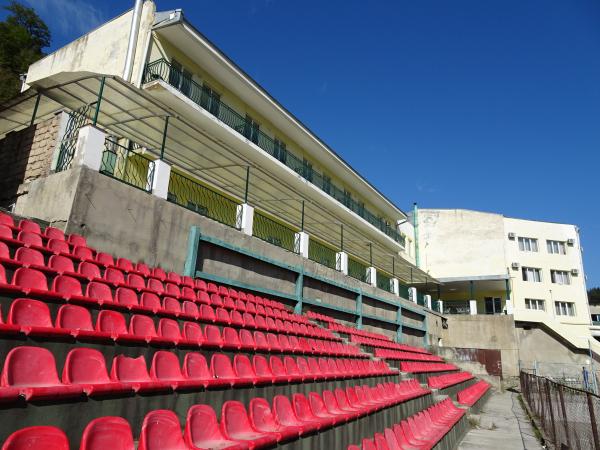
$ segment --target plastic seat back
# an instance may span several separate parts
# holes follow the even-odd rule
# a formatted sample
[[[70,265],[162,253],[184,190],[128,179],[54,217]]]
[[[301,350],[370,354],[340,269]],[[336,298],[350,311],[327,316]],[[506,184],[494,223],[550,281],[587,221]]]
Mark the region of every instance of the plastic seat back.
[[[64,256],[58,255],[51,255],[48,262],[48,267],[54,270],[59,273],[66,273],[64,272],[74,273],[75,271],[73,261],[69,258]]]
[[[158,267],[157,267],[152,270],[152,277],[156,278],[161,281],[165,281],[167,277],[166,273],[162,268]]]
[[[6,226],[10,227],[14,227],[15,225],[13,217],[7,214],[0,212],[0,224]]]
[[[224,345],[231,347],[239,348],[241,345],[240,339],[236,330],[230,327],[224,327],[223,332],[223,339]]]
[[[4,443],[2,450],[69,450],[69,442],[67,437],[63,431],[58,428],[50,426],[34,426],[32,427],[24,428],[12,433]]]
[[[211,363],[211,372],[214,378],[220,379],[235,380],[237,377],[232,365],[231,361],[227,355],[219,353],[212,354]]]
[[[234,366],[235,372],[238,378],[240,378],[254,381],[256,378],[256,374],[250,360],[247,355],[241,354],[236,354],[234,357]]]
[[[215,411],[210,405],[198,404],[189,408],[187,415],[186,425],[184,433],[184,438],[187,444],[193,448],[206,448],[211,445],[229,442],[221,432]]]
[[[249,414],[250,420],[254,428],[260,431],[269,432],[277,431],[281,426],[273,412],[268,401],[263,398],[257,397],[251,399],[249,406]]]
[[[65,275],[60,275],[54,278],[52,286],[52,291],[60,295],[65,298],[69,298],[73,296],[82,296],[82,289],[80,281],[77,278]]]
[[[161,350],[156,352],[153,357],[151,367],[150,376],[155,379],[162,380],[179,380],[183,379],[179,360],[175,354],[168,351]]]
[[[14,272],[13,277],[12,284],[19,287],[23,289],[34,289],[44,291],[48,291],[48,286],[46,276],[41,272],[37,270],[28,268],[19,268]]]
[[[273,373],[269,364],[266,358],[262,355],[253,355],[253,364],[255,373],[260,377],[273,377]]]
[[[145,281],[143,277],[137,274],[130,273],[127,277],[127,283],[131,288],[138,289],[144,289],[146,286]]]
[[[7,319],[7,323],[17,325],[53,328],[53,325],[48,306],[41,301],[21,298],[18,298],[13,301],[10,307]]]
[[[62,378],[64,384],[91,384],[110,383],[111,381],[108,375],[105,359],[102,353],[95,349],[79,347],[71,350],[67,355],[63,369]]]
[[[53,386],[61,384],[58,378],[54,356],[49,350],[39,347],[22,346],[11,349],[7,354],[1,376],[0,382],[0,386]]]
[[[204,329],[204,342],[209,345],[222,346],[223,344],[221,333],[218,327],[214,325],[207,325]]]
[[[209,368],[205,356],[198,352],[187,352],[184,358],[183,372],[186,378],[192,379],[196,379],[207,380],[213,378]]]
[[[238,401],[226,401],[222,407],[221,419],[222,429],[225,431],[226,435],[234,439],[238,436],[242,436],[249,432],[255,432],[251,424],[246,410],[243,404]]]
[[[163,318],[159,320],[158,330],[159,336],[177,341],[181,340],[181,333],[178,322],[173,319]]]
[[[164,297],[163,302],[163,310],[173,314],[178,315],[181,313],[181,305],[179,301],[175,298],[171,297]]]
[[[40,225],[35,222],[26,219],[22,219],[19,223],[18,228],[23,231],[39,234],[41,234],[41,230]]]
[[[106,416],[92,420],[86,427],[83,434],[81,443],[80,450],[135,450],[131,427],[128,421],[121,417]]]
[[[126,272],[129,272],[134,270],[133,264],[132,263],[129,259],[121,257],[117,259],[116,266],[120,269]]]
[[[69,244],[77,246],[85,247],[87,246],[87,242],[86,238],[80,235],[76,234],[71,234],[68,238],[68,240]]]
[[[83,261],[92,261],[93,259],[93,253],[92,249],[89,248],[84,246],[79,246],[75,245],[72,250],[73,255],[75,256]]]
[[[114,266],[114,260],[113,256],[107,253],[102,252],[98,252],[96,255],[95,261],[105,266]]]
[[[113,301],[112,292],[109,286],[103,283],[93,281],[88,284],[86,290],[86,295],[91,298],[96,299],[100,303],[112,303]]]
[[[280,377],[284,377],[288,375],[285,367],[282,360],[278,357],[273,355],[269,358],[269,362],[273,375]]]
[[[129,334],[137,336],[141,336],[145,338],[152,338],[158,336],[153,319],[150,317],[143,315],[136,315],[131,316],[129,327]]]
[[[162,307],[160,302],[160,298],[156,294],[147,292],[142,292],[141,298],[140,305],[150,309],[154,311],[159,311]]]
[[[116,380],[126,382],[150,381],[150,377],[147,368],[146,361],[143,355],[136,358],[129,357],[124,355],[118,355],[113,358],[113,362],[111,372],[111,378],[116,381]]]
[[[182,305],[182,312],[193,317],[196,318],[199,316],[199,311],[198,307],[195,303],[185,300]]]
[[[113,267],[108,267],[104,273],[104,281],[114,284],[125,284],[125,276],[121,270]]]
[[[97,279],[101,278],[101,274],[100,269],[97,265],[91,262],[86,261],[82,261],[78,267],[78,273],[84,276],[89,279]]]
[[[146,415],[143,422],[138,446],[138,450],[189,450],[183,439],[180,422],[174,412],[169,410],[155,410]]]
[[[183,335],[186,340],[200,343],[204,341],[204,337],[203,334],[202,329],[198,323],[185,321],[183,325]]]
[[[93,331],[92,319],[89,311],[84,307],[76,305],[62,305],[58,311],[56,321],[56,327],[74,330],[78,330]]]
[[[126,322],[124,316],[120,313],[115,311],[107,310],[101,310],[98,314],[96,321],[96,331],[105,332],[111,333],[113,335],[124,334],[128,334]]]
[[[304,394],[297,393],[292,395],[292,401],[294,412],[299,419],[306,421],[311,421],[315,419],[310,403],[308,399]]]
[[[115,297],[116,303],[125,306],[129,307],[133,307],[138,306],[138,300],[137,295],[134,290],[128,288],[120,287],[116,289]]]
[[[40,251],[26,247],[20,247],[16,250],[14,259],[24,265],[30,265],[45,266],[45,262],[43,254]]]

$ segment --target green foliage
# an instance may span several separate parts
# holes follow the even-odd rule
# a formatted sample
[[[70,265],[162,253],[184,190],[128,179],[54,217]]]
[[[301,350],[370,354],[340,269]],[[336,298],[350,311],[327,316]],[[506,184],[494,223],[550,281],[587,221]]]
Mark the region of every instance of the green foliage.
[[[590,303],[600,303],[600,287],[596,287],[588,290],[588,299]]]
[[[13,0],[3,8],[11,13],[0,24],[0,103],[18,94],[20,90],[20,74],[24,73],[31,64],[46,55],[42,49],[50,45],[51,34],[47,26],[36,13],[33,9]]]

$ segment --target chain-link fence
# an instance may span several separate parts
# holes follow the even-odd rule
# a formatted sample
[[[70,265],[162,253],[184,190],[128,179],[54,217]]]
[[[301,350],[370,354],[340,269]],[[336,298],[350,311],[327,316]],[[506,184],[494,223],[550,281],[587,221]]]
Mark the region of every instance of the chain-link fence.
[[[600,416],[600,397],[590,392],[568,386],[554,381],[548,378],[538,376],[522,371],[520,375],[521,388],[523,396],[539,426],[543,429],[547,438],[553,442],[557,449],[600,450],[599,424]]]
[[[537,361],[519,361],[519,367],[521,371],[535,375],[548,378],[555,382],[575,388],[589,391],[596,394],[600,394],[600,368],[597,362],[591,365],[590,360],[587,364],[565,363],[561,363]]]

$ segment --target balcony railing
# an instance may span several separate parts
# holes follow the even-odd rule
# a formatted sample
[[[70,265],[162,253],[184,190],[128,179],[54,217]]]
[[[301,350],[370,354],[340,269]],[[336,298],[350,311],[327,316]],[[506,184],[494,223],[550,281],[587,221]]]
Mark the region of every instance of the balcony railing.
[[[253,236],[292,252],[295,252],[295,241],[296,231],[256,211],[254,212],[253,227]]]
[[[377,287],[383,290],[390,292],[392,291],[391,278],[392,277],[390,277],[384,273],[378,270],[377,273]]]
[[[187,177],[176,172],[171,172],[168,191],[168,200],[207,217],[229,226],[235,227],[237,223],[238,204],[233,200],[214,190]]]
[[[127,184],[147,192],[151,192],[154,175],[154,170],[155,164],[152,158],[140,152],[140,146],[130,141],[126,146],[119,144],[116,138],[110,137],[106,137],[100,170],[102,174],[106,175],[119,180]]]
[[[336,251],[330,247],[319,242],[311,238],[309,242],[308,256],[311,260],[333,269],[336,269]]]
[[[367,277],[367,266],[354,258],[348,257],[348,275],[356,279],[364,282],[368,282]]]
[[[288,151],[279,143],[258,129],[244,116],[233,109],[217,97],[208,89],[192,80],[188,75],[165,59],[160,59],[147,64],[144,75],[144,84],[159,79],[170,84],[204,109],[215,116],[224,123],[253,142],[259,147],[331,196],[404,247],[406,238],[381,217],[371,212],[360,202],[352,198],[349,192],[333,184],[329,177],[314,170],[310,164]]]

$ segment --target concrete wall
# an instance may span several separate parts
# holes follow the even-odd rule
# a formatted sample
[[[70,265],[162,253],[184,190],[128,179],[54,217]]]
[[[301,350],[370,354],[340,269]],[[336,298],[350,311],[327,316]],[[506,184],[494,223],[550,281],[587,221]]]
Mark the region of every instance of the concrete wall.
[[[356,307],[355,293],[316,279],[322,277],[338,285],[362,290],[370,314],[395,320],[397,307],[375,300],[374,295],[420,310],[418,306],[331,269],[209,219],[176,205],[86,168],[75,168],[30,182],[28,194],[19,199],[16,210],[20,215],[36,217],[61,226],[69,233],[79,233],[87,238],[89,245],[103,251],[179,272],[183,272],[188,250],[188,237],[191,226],[198,226],[202,234],[255,255],[267,258],[314,276],[307,276],[302,294],[311,300],[319,299],[326,303],[354,311]],[[243,284],[271,289],[291,295],[295,293],[296,272],[275,266],[207,242],[202,241],[199,250],[199,269],[209,274],[233,280]],[[369,321],[364,328],[384,332],[392,337],[395,335],[395,325]],[[406,342],[423,345],[424,331],[405,329]],[[421,314],[406,312],[403,321],[421,327],[426,313]],[[439,340],[438,327],[430,330],[430,341],[435,343]]]
[[[448,315],[447,320],[448,328],[442,331],[442,347],[474,348],[485,349],[496,349],[501,351],[503,377],[516,377],[519,373],[519,347],[515,332],[515,324],[512,316],[476,316]]]
[[[53,157],[57,143],[57,137],[62,115],[60,114],[21,130],[7,134],[0,142],[0,206],[7,207],[16,201],[20,185],[48,175],[50,171]]]

